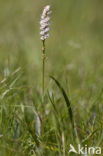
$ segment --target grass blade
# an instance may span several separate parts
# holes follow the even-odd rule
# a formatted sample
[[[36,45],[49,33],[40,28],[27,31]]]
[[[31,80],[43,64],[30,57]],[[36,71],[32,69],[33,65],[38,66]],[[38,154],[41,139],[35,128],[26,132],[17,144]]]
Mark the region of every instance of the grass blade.
[[[74,129],[74,125],[73,114],[70,101],[65,91],[58,81],[52,76],[49,77],[53,80],[54,80],[61,92],[65,100],[65,102],[67,106],[70,119],[73,129]]]

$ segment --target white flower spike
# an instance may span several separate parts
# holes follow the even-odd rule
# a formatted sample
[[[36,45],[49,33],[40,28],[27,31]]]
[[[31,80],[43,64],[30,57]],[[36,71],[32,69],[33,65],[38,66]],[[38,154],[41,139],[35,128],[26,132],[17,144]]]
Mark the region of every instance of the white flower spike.
[[[45,6],[41,16],[40,27],[41,33],[40,31],[41,38],[39,38],[43,41],[47,38],[49,37],[49,32],[50,28],[49,30],[50,20],[50,16],[51,12],[50,9],[50,5],[46,5],[48,6]]]

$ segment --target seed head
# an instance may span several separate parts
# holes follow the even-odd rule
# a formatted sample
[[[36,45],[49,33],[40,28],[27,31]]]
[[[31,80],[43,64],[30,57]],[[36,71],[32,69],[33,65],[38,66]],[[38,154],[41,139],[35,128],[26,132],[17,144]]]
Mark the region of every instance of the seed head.
[[[49,30],[50,20],[50,16],[51,12],[50,9],[50,5],[46,5],[48,6],[45,6],[41,16],[40,27],[41,33],[40,31],[41,38],[39,39],[44,40],[49,37],[49,32],[50,28]]]

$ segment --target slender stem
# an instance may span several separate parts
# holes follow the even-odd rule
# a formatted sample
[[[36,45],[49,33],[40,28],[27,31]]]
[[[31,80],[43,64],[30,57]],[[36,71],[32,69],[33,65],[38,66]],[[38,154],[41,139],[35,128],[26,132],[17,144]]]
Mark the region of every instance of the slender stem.
[[[42,113],[44,119],[44,99],[45,85],[45,40],[43,40],[42,54],[42,111],[43,115]]]
[[[42,54],[43,55],[42,62],[42,93],[44,97],[44,93],[45,81],[45,40],[43,40]]]
[[[44,104],[44,99],[45,85],[45,40],[43,40],[42,53],[42,136],[44,133],[44,110],[45,110],[44,106],[45,102]]]

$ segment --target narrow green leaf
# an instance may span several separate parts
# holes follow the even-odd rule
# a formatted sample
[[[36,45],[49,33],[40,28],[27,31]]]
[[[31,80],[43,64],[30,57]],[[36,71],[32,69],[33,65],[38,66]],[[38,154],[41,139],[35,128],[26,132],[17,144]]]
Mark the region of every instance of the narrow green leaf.
[[[49,77],[52,78],[52,81],[53,79],[59,88],[65,100],[68,110],[68,111],[70,118],[71,123],[73,128],[74,128],[74,123],[72,110],[71,106],[70,101],[65,91],[58,81],[52,76]]]
[[[91,133],[83,140],[82,139],[82,143],[84,143],[90,139],[91,139],[91,137],[99,130],[97,129],[95,130]]]

